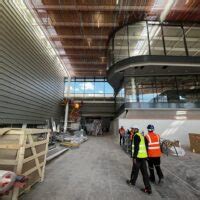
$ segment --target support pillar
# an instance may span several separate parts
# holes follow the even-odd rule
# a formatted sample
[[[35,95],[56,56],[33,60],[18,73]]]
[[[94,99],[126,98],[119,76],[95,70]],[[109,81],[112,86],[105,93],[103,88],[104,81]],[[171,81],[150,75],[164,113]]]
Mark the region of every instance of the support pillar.
[[[69,102],[67,102],[65,109],[65,114],[64,127],[64,134],[67,130],[68,122],[68,118],[69,106]]]

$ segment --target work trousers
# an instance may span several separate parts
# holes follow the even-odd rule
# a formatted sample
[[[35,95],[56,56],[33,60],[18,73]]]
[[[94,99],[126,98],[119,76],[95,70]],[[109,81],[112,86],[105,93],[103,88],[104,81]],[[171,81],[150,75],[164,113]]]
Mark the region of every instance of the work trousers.
[[[160,157],[149,157],[148,159],[148,163],[150,175],[150,177],[149,177],[152,182],[156,182],[155,181],[154,166],[155,167],[157,174],[159,178],[160,179],[164,178],[162,171],[160,167],[160,162],[161,164]]]
[[[139,171],[140,170],[142,174],[143,178],[143,182],[145,186],[145,189],[151,190],[151,186],[149,180],[147,169],[146,163],[146,159],[142,158],[137,158],[135,164],[133,161],[133,164],[131,176],[131,181],[134,186],[136,182],[138,177]]]
[[[132,182],[134,176],[134,172],[135,166],[134,167],[135,164],[133,160],[131,175],[130,180]]]
[[[123,144],[124,146],[125,140],[125,139],[123,135],[120,135],[120,145]],[[122,142],[121,143],[121,141],[122,141]]]
[[[131,158],[132,156],[132,146],[133,140],[130,140],[129,144],[130,148]]]

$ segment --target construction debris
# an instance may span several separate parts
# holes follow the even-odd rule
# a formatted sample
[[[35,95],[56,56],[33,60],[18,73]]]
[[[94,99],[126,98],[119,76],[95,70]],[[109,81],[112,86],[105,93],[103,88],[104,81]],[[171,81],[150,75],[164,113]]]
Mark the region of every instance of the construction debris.
[[[77,148],[81,145],[80,144],[72,142],[64,142],[60,143],[60,145],[68,148]]]
[[[95,136],[100,135],[102,135],[103,134],[102,129],[102,120],[94,120],[91,126],[90,134]]]
[[[161,139],[161,146],[162,152],[168,156],[168,155],[179,156],[183,156],[185,155],[185,151],[181,146],[179,141],[178,140],[172,141],[165,139]]]
[[[9,191],[13,186],[15,182],[16,176],[16,174],[15,173],[10,171],[0,170],[0,195],[2,195]]]
[[[65,152],[69,150],[69,148],[65,148],[57,152],[52,154],[53,155],[48,156],[46,160],[48,162],[54,159],[55,158],[56,158]]]
[[[80,146],[80,144],[88,140],[88,137],[86,136],[84,136],[84,131],[82,130],[78,131],[76,131],[75,130],[74,135],[66,134],[63,136],[63,140],[62,143],[59,144],[62,146],[64,146],[69,148],[78,147]]]

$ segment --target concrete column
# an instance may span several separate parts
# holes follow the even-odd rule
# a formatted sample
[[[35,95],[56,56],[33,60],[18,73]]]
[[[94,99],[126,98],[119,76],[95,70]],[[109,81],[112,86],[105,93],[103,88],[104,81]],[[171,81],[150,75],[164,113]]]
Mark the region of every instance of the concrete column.
[[[70,93],[70,89],[71,77],[68,77],[68,81],[67,92],[67,99],[68,99],[65,109],[65,113],[64,128],[64,132],[68,131],[67,130],[68,123],[68,119],[69,105]]]
[[[64,132],[66,132],[68,123],[68,118],[69,106],[69,102],[67,102],[65,109],[65,114],[64,127]]]

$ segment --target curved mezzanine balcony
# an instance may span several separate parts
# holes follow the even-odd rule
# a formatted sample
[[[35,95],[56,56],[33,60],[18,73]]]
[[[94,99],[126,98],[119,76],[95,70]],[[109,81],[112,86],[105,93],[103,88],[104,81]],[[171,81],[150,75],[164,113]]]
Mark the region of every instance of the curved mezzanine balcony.
[[[197,99],[190,100],[186,99],[184,103],[182,96],[177,93],[175,99],[169,99],[169,94],[166,98],[165,102],[162,102],[159,97],[164,91],[159,91],[163,81],[160,80],[160,77],[168,77],[173,76],[175,85],[170,88],[180,92],[189,90],[186,88],[180,88],[176,80],[181,78],[186,79],[188,85],[188,75],[193,75],[195,80],[191,84],[189,89],[199,89],[199,82],[198,77],[196,80],[196,75],[200,74],[200,26],[196,25],[188,25],[164,23],[143,21],[145,22],[138,22],[132,25],[127,25],[116,31],[110,38],[109,43],[108,54],[109,62],[107,70],[109,83],[115,88],[116,100],[119,95],[120,91],[124,89],[124,95],[121,95],[122,102],[128,107],[137,108],[155,108],[159,107],[174,108],[185,107],[185,103],[198,102],[198,105],[200,101],[198,97],[194,97]],[[156,80],[152,82],[156,87],[149,88],[142,94],[140,87],[145,87],[147,77],[155,77]],[[152,97],[152,98],[144,101],[141,99],[141,95]],[[137,83],[137,77],[140,77],[140,82],[143,80],[142,83]],[[157,95],[153,90],[158,90]],[[196,105],[193,106],[188,107],[200,107]],[[130,81],[132,85],[130,91]],[[126,85],[129,81],[129,86]]]

